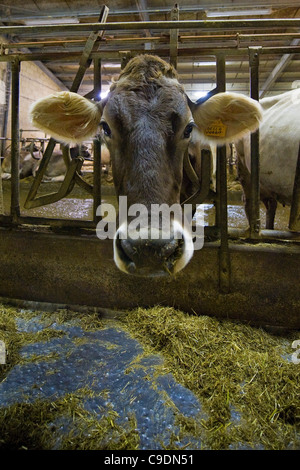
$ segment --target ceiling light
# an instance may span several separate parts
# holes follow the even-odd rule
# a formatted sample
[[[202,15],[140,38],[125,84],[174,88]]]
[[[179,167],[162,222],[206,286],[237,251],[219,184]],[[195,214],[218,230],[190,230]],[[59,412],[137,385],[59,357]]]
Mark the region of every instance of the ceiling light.
[[[38,19],[40,18],[25,20],[25,24],[29,26],[32,25],[47,25],[66,24],[75,24],[79,23],[79,19],[77,18],[66,17],[62,18],[56,18]]]
[[[195,61],[194,63],[193,61],[193,65],[194,67],[211,66],[215,66],[215,61]]]
[[[192,98],[196,100],[203,97],[207,95],[208,91],[191,91]]]
[[[268,8],[262,8],[264,9],[260,9],[242,10],[243,9],[235,10],[223,10],[209,11],[211,10],[206,11],[206,14],[207,18],[220,17],[241,16],[253,16],[268,15],[272,13],[272,9]]]
[[[101,91],[99,95],[100,99],[104,99],[108,96],[109,92],[109,89],[103,91]]]

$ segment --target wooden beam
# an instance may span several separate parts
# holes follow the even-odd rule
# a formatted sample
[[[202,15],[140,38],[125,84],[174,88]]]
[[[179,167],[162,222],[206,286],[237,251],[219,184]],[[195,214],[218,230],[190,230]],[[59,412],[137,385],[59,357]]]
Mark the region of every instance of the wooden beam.
[[[274,68],[267,79],[262,86],[260,92],[259,97],[262,99],[283,72],[291,61],[293,57],[293,54],[284,54],[280,60]],[[298,46],[300,43],[300,39],[293,39],[290,45],[293,46]]]

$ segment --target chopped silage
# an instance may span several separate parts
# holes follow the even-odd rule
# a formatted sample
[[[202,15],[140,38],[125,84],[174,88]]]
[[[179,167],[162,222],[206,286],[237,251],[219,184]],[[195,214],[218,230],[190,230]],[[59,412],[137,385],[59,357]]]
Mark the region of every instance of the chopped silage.
[[[300,405],[299,400],[300,366],[291,360],[294,351],[291,347],[293,341],[299,339],[299,332],[294,332],[283,337],[270,334],[262,329],[234,322],[203,316],[191,315],[169,307],[158,306],[150,309],[138,308],[124,314],[123,318],[109,322],[109,328],[117,327],[136,339],[141,348],[124,372],[130,382],[134,371],[141,371],[142,383],[149,382],[150,389],[157,391],[165,407],[169,409],[166,420],[166,427],[170,428],[167,439],[157,436],[158,449],[238,449],[242,448],[271,449],[300,449]],[[107,408],[87,409],[85,405],[86,400],[98,394],[102,399],[106,391],[93,389],[93,374],[98,373],[91,369],[91,386],[79,387],[72,392],[66,390],[64,394],[43,399],[27,400],[0,407],[0,448],[61,449],[143,449],[142,431],[139,424],[139,415],[133,412],[139,389],[134,392],[126,421],[110,403]],[[0,382],[5,381],[11,371],[29,361],[40,361],[47,366],[47,378],[55,374],[58,351],[52,350],[46,355],[31,354],[29,358],[20,352],[27,346],[43,342],[60,341],[67,333],[66,325],[73,321],[83,331],[99,331],[108,327],[107,321],[101,319],[97,312],[85,314],[63,310],[50,313],[3,306],[0,309],[0,340],[4,341],[8,354],[6,364],[0,365]],[[172,377],[185,390],[190,390],[199,402],[199,413],[185,413],[169,392],[169,383],[163,390],[160,385],[164,377]],[[112,356],[118,352],[117,346],[105,338],[101,343]],[[78,335],[72,341],[75,347],[91,341],[91,337]],[[152,361],[151,369],[145,365],[149,357],[159,357],[158,363]],[[150,419],[159,419],[159,415],[152,414]],[[127,381],[122,391],[126,393]],[[190,399],[194,408],[196,400]],[[102,364],[96,362],[100,370]],[[174,423],[170,418],[170,413],[174,418]]]

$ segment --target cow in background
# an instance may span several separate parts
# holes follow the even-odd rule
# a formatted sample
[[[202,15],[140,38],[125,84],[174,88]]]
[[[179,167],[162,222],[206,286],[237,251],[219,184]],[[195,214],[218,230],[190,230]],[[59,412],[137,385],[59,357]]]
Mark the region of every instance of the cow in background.
[[[20,154],[19,173],[21,179],[30,176],[35,172],[38,167],[43,154],[37,146],[33,145],[33,146],[29,145],[22,150],[20,150]],[[1,174],[2,179],[6,180],[11,179],[11,153],[9,150],[2,161]]]
[[[33,151],[28,148],[20,151],[20,166],[19,175],[21,179],[31,176],[35,176],[40,164],[43,155],[41,151],[34,147]],[[58,150],[53,152],[44,174],[43,179],[44,182],[50,182],[61,181],[64,179],[66,172],[66,166],[62,156],[62,151]],[[86,146],[82,144],[81,148],[77,145],[70,148],[71,159],[80,156],[88,159],[91,155]],[[2,179],[11,179],[11,154],[9,151],[2,162]]]
[[[62,156],[62,150],[53,152],[48,165],[43,176],[43,182],[56,182],[63,181],[67,170],[66,165]],[[70,155],[72,159],[81,156],[84,158],[89,158],[91,155],[86,145],[79,146],[77,145],[70,148]],[[38,168],[36,168],[33,175],[34,177]]]
[[[263,110],[263,115],[259,130],[260,168],[260,198],[266,208],[266,229],[274,229],[274,221],[278,202],[284,205],[291,205],[300,139],[300,89],[295,89],[279,95],[261,99],[260,104]],[[250,133],[236,143],[238,175],[245,195],[245,211],[249,221],[250,202],[251,172]]]

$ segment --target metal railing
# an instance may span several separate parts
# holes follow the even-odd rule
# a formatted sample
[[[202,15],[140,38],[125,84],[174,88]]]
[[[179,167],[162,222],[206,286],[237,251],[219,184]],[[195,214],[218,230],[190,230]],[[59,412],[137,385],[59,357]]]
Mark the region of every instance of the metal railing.
[[[12,54],[0,56],[0,61],[11,61],[12,77],[12,102],[11,107],[12,143],[11,211],[9,216],[1,215],[0,220],[3,224],[20,225],[24,224],[45,225],[64,227],[94,228],[98,220],[95,212],[101,201],[101,144],[98,139],[94,139],[94,168],[93,185],[84,184],[80,178],[77,167],[72,167],[73,177],[65,185],[60,194],[67,193],[73,183],[81,184],[93,197],[93,220],[87,221],[21,216],[20,211],[19,150],[19,110],[20,62],[31,60],[49,60],[54,58],[58,61],[73,60],[80,57],[80,66],[70,91],[78,91],[80,83],[92,59],[94,63],[94,90],[89,96],[100,96],[101,86],[101,60],[108,58],[124,59],[124,53],[95,51],[93,47],[97,38],[96,31],[113,30],[170,29],[168,30],[217,28],[226,29],[265,26],[266,28],[275,26],[290,27],[300,27],[300,18],[291,20],[203,21],[173,21],[155,22],[67,25],[34,27],[34,33],[61,32],[71,32],[94,31],[87,41],[83,53],[27,53]],[[213,236],[220,240],[220,256],[219,260],[220,288],[223,292],[229,291],[230,273],[229,239],[246,238],[253,241],[262,240],[279,240],[292,241],[299,240],[299,234],[291,231],[262,230],[260,226],[259,146],[259,131],[251,135],[251,193],[249,223],[249,230],[234,228],[228,230],[227,215],[227,171],[225,146],[217,149],[217,185],[214,197],[216,210],[215,225],[204,228],[206,235]],[[226,47],[198,50],[198,57],[211,55],[216,57],[216,84],[218,92],[226,90],[225,66],[227,55],[248,55],[250,75],[250,97],[259,100],[259,59],[261,55],[268,54],[300,53],[300,46],[291,47],[255,47],[231,49]],[[299,230],[300,208],[300,166],[298,162],[291,213],[294,230]],[[44,168],[51,156],[55,143],[55,139],[50,139],[38,174],[29,193],[28,201],[35,201],[37,190],[42,178]],[[170,35],[173,62],[176,63],[177,56],[189,56],[187,49],[177,49],[176,35]],[[33,32],[32,27],[0,27],[0,32],[19,34]],[[170,49],[164,52],[160,50],[160,54],[170,54]]]

